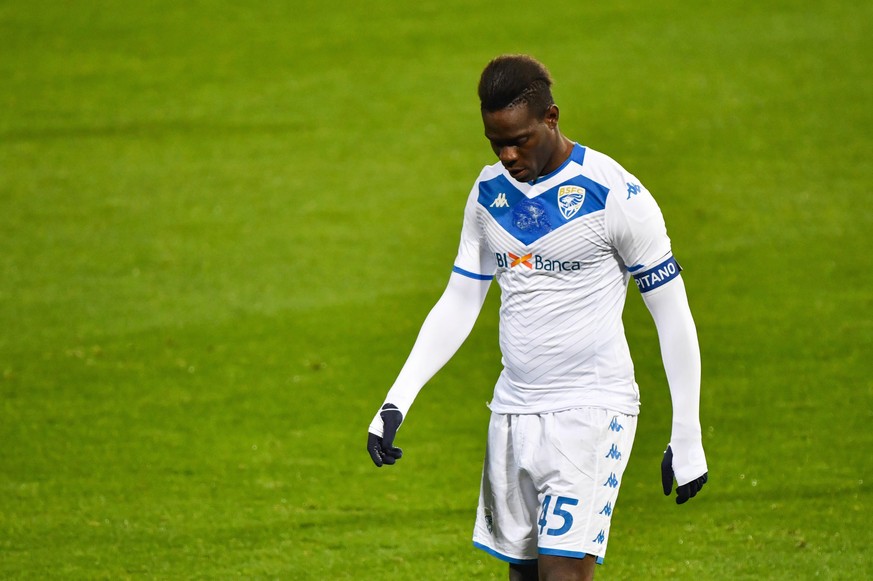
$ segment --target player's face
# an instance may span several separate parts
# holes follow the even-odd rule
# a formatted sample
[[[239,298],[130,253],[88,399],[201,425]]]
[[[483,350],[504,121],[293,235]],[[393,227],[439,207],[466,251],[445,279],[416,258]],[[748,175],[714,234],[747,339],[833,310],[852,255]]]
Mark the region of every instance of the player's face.
[[[509,173],[516,181],[529,182],[557,168],[560,163],[554,163],[561,141],[557,130],[558,108],[553,104],[542,119],[525,104],[492,112],[482,112],[485,134],[491,145],[492,149]]]

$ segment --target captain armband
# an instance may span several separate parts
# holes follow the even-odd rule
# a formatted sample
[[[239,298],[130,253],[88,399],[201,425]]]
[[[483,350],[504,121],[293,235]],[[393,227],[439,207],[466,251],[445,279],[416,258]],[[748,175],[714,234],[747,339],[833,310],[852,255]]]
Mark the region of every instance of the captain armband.
[[[655,289],[678,277],[682,269],[672,255],[668,259],[647,271],[633,274],[633,277],[641,293],[645,293]]]

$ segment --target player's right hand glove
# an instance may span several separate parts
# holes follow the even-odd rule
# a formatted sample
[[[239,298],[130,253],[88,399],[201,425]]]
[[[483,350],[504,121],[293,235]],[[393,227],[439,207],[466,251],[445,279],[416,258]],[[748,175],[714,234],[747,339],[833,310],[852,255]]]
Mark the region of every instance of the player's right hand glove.
[[[381,437],[373,432],[368,433],[367,449],[373,461],[378,468],[384,464],[392,465],[402,457],[402,449],[393,446],[396,433],[403,420],[403,415],[395,405],[389,403],[384,405],[378,414],[381,418],[383,426]]]
[[[677,487],[677,491],[676,504],[683,504],[696,495],[708,480],[708,471],[701,476]],[[664,494],[667,496],[671,495],[674,478],[673,459],[673,454],[672,447],[668,445],[663,457],[661,465],[662,485]]]

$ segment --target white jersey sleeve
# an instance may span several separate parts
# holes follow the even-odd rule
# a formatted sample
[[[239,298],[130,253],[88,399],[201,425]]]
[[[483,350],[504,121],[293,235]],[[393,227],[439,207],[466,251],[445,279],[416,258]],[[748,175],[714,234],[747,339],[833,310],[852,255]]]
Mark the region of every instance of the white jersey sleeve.
[[[384,403],[395,405],[405,418],[418,393],[431,378],[454,355],[471,331],[485,300],[496,266],[494,255],[487,248],[477,211],[476,197],[479,181],[477,180],[466,205],[459,250],[449,282],[443,294],[431,310],[424,322],[410,354],[386,397]],[[383,423],[378,410],[368,429],[372,433],[382,437]]]
[[[670,241],[661,211],[652,195],[631,174],[625,174],[625,182],[620,188],[613,188],[606,202],[606,223],[607,235],[630,272],[647,269],[655,266],[670,254]]]
[[[410,354],[386,397],[384,404],[394,404],[405,418],[417,395],[424,386],[458,350],[472,329],[481,309],[491,281],[477,281],[453,272],[443,294],[432,309],[423,324]],[[382,437],[383,422],[378,410],[368,431]]]
[[[495,254],[490,251],[486,242],[480,218],[478,214],[481,206],[478,202],[479,184],[480,180],[477,180],[472,189],[466,204],[459,248],[452,271],[477,280],[492,280],[497,267]]]
[[[614,188],[607,199],[605,208],[606,235],[614,247],[642,293],[651,292],[677,277],[681,270],[672,255],[671,246],[662,213],[655,200],[646,188],[642,186],[636,178],[630,174],[623,172],[620,187]]]

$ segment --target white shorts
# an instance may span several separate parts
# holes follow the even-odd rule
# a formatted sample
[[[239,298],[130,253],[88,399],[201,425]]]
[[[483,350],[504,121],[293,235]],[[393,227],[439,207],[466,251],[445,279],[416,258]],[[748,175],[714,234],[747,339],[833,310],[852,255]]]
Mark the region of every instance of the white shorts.
[[[603,562],[609,535],[610,523],[623,473],[630,455],[638,418],[605,409],[590,407],[551,413],[514,415],[492,413],[476,522],[473,537],[474,545],[503,560],[512,563],[525,563],[536,560],[540,554],[580,558],[593,554],[599,563]]]

